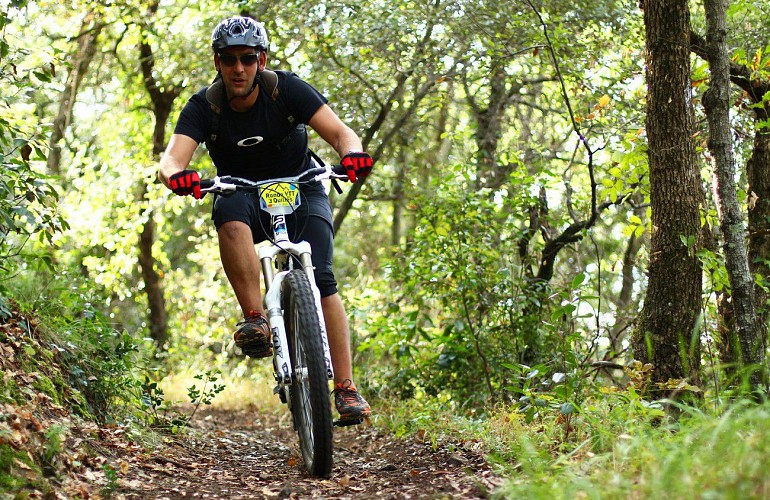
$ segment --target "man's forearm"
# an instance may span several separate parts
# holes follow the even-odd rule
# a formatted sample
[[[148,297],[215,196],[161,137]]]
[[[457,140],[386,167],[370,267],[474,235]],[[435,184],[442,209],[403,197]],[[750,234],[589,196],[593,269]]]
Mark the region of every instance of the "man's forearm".
[[[335,149],[341,158],[351,152],[362,152],[363,150],[362,142],[355,132],[348,128],[345,132],[341,134],[337,143]]]
[[[184,170],[173,159],[164,155],[161,159],[159,164],[158,175],[159,180],[167,187],[169,187],[169,183],[168,181],[171,176],[172,175],[182,170]]]

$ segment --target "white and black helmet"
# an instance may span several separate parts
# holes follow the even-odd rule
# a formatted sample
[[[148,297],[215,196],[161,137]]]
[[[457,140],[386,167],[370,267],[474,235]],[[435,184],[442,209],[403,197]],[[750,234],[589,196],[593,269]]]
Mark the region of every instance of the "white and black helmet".
[[[254,47],[261,51],[267,51],[269,44],[266,30],[263,24],[247,17],[236,16],[226,19],[218,24],[212,34],[212,48],[214,52],[218,52],[227,47],[234,46],[243,46]]]

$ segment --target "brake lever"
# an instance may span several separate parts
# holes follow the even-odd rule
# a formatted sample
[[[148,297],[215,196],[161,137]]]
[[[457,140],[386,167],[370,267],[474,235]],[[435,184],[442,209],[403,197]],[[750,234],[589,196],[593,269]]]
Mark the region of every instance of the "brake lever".
[[[331,166],[333,174],[341,175],[346,174],[346,170],[344,166],[340,164],[335,164]],[[342,190],[337,181],[337,178],[331,176],[331,183],[334,188],[338,194],[342,194]]]
[[[201,190],[204,195],[208,193],[218,194],[224,196],[228,196],[234,194],[237,189],[236,185],[226,182],[230,180],[230,176],[220,177],[217,176],[213,179],[206,179],[201,181]]]

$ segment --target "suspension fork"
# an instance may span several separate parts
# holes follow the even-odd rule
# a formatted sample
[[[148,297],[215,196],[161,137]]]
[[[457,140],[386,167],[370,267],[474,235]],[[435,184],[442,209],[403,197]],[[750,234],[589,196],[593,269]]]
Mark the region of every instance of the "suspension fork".
[[[289,363],[288,352],[284,352],[283,346],[288,346],[285,324],[281,304],[281,284],[288,271],[282,271],[275,273],[273,263],[275,259],[282,257],[281,253],[287,253],[290,260],[292,255],[298,257],[300,264],[308,279],[313,293],[321,334],[324,360],[328,379],[332,380],[334,376],[327,331],[321,303],[320,292],[316,284],[309,243],[303,241],[298,243],[289,242],[282,244],[280,248],[276,245],[259,248],[259,254],[266,290],[264,298],[264,304],[273,335],[273,343],[276,355],[276,378],[290,379],[293,374]]]
[[[328,333],[326,328],[325,319],[322,307],[320,292],[315,281],[314,270],[310,252],[300,254],[300,261],[311,285],[311,289],[313,293],[320,327],[322,344],[327,376],[328,380],[333,380],[334,375],[328,338]]]

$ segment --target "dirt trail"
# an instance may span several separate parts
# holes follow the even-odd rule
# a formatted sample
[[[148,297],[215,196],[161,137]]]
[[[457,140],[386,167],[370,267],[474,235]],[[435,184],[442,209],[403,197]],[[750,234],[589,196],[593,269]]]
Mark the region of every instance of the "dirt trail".
[[[332,475],[329,479],[311,478],[304,473],[298,447],[288,414],[277,421],[272,417],[252,411],[211,409],[197,415],[192,423],[192,432],[165,444],[150,455],[131,455],[122,449],[121,472],[113,497],[126,499],[226,498],[230,499],[263,498],[330,498],[338,499],[369,498],[396,499],[425,498],[486,498],[499,482],[479,452],[477,443],[470,442],[435,448],[428,443],[400,440],[373,427],[361,426],[335,430],[335,463]]]
[[[479,444],[471,441],[435,446],[421,439],[402,440],[376,427],[359,426],[335,430],[335,464],[330,479],[310,478],[304,471],[289,412],[267,413],[252,409],[229,410],[212,408],[200,410],[191,423],[191,428],[177,435],[153,434],[161,443],[150,448],[135,442],[131,427],[98,425],[75,417],[53,399],[58,393],[51,395],[43,391],[55,377],[61,378],[62,368],[55,360],[33,365],[43,371],[28,372],[21,366],[24,358],[29,365],[32,355],[46,348],[35,335],[35,324],[18,313],[0,325],[0,381],[25,397],[27,402],[0,402],[0,445],[4,454],[0,476],[21,488],[13,498],[168,499],[186,498],[205,499],[314,498],[340,499],[485,498],[500,482],[482,456]],[[0,496],[5,499],[8,485],[3,483]]]

